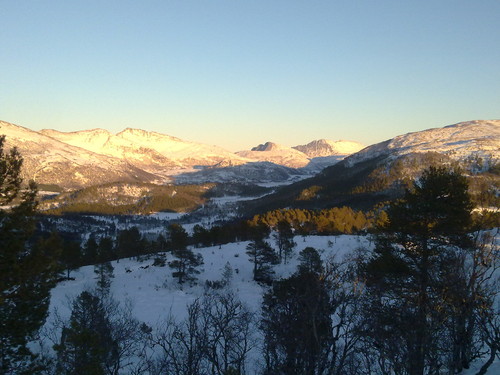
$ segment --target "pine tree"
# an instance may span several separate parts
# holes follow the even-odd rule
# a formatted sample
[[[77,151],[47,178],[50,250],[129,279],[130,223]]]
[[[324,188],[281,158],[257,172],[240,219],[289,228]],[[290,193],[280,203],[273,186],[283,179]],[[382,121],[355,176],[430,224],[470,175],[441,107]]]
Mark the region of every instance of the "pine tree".
[[[120,231],[117,238],[115,251],[116,251],[118,258],[126,258],[140,255],[144,253],[144,245],[142,237],[137,227],[132,227],[132,228]]]
[[[315,273],[305,271],[297,273],[286,279],[276,281],[269,292],[263,296],[261,326],[264,336],[264,356],[266,368],[264,374],[288,374],[292,375],[309,374],[336,373],[334,372],[326,372],[329,352],[333,340],[331,315],[334,311],[325,282]]]
[[[107,374],[106,368],[115,368],[118,360],[118,346],[112,335],[112,328],[103,301],[98,297],[84,290],[73,303],[70,320],[68,325],[63,328],[60,343],[54,347],[57,353],[57,373],[63,375],[102,375]]]
[[[176,259],[170,262],[169,263],[169,267],[175,270],[172,275],[178,279],[178,283],[182,284],[187,281],[194,281],[195,277],[194,275],[199,273],[198,267],[203,264],[203,260],[201,254],[195,254],[192,250],[188,249],[188,234],[180,224],[173,224],[169,226],[170,241],[169,242],[172,254]]]
[[[115,259],[117,259],[117,256],[113,241],[110,237],[104,237],[102,238],[101,238],[98,245],[96,262],[100,262],[109,261]]]
[[[295,249],[296,244],[294,241],[294,236],[291,224],[285,220],[280,220],[277,224],[276,228],[277,232],[275,236],[279,251],[279,256],[280,262],[284,260],[285,265],[292,254],[294,247]]]
[[[80,246],[77,242],[71,241],[63,241],[61,256],[61,260],[65,269],[66,269],[67,275],[66,274],[67,279],[70,279],[70,271],[75,269],[81,265],[81,251]]]
[[[98,244],[96,241],[94,237],[90,237],[85,244],[83,248],[83,260],[84,264],[94,264],[97,262],[98,254]]]
[[[298,267],[298,272],[308,272],[317,274],[321,274],[323,271],[323,266],[322,261],[320,255],[317,250],[312,247],[305,247],[299,254],[299,261],[300,263]]]
[[[469,247],[471,243],[467,232],[470,228],[470,214],[472,206],[468,195],[466,179],[457,172],[439,168],[431,168],[424,172],[420,180],[414,184],[413,190],[408,190],[403,199],[392,204],[388,210],[388,219],[377,239],[374,257],[366,264],[364,275],[367,281],[366,317],[369,328],[367,332],[373,339],[382,355],[395,366],[402,369],[411,375],[419,375],[437,370],[442,365],[442,358],[437,353],[453,345],[442,341],[446,336],[442,330],[447,319],[446,302],[443,298],[448,292],[449,282],[445,276],[456,259],[457,250]]]
[[[22,163],[22,158],[16,149],[4,152],[5,136],[0,136],[0,207],[11,206],[0,210],[0,374],[32,374],[37,372],[33,361],[34,357],[26,345],[34,336],[45,320],[50,297],[49,291],[55,282],[57,268],[55,259],[57,255],[51,249],[32,245],[28,241],[34,230],[34,215],[36,208],[36,199],[37,189],[35,183],[31,182],[25,190],[21,187],[22,180],[20,176]]]
[[[114,273],[113,275],[114,268],[111,263],[109,254],[110,250],[110,242],[103,238],[100,242],[97,251],[96,263],[94,266],[94,272],[96,275],[97,282],[96,285],[96,289],[102,299],[109,295],[109,291],[111,286],[112,278],[114,278]]]
[[[100,296],[103,297],[109,294],[109,291],[111,286],[112,278],[114,278],[114,272],[113,274],[114,268],[109,260],[105,262],[94,265],[94,272],[96,275],[97,282],[96,285],[96,289]]]
[[[231,284],[233,277],[233,269],[228,261],[226,263],[224,266],[222,273],[222,281],[224,286],[227,286]]]
[[[246,254],[250,256],[250,261],[254,264],[253,273],[255,281],[259,281],[267,283],[271,282],[274,273],[272,266],[279,263],[279,259],[275,252],[269,244],[269,243],[260,238],[256,238],[246,246]]]

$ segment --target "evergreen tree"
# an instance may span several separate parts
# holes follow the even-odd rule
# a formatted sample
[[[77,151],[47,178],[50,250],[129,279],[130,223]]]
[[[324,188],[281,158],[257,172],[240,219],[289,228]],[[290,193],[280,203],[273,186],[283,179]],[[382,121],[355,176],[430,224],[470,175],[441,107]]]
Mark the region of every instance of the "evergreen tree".
[[[211,238],[210,231],[201,226],[201,225],[198,224],[194,226],[193,231],[193,242],[198,246],[202,246],[207,247],[211,245]]]
[[[178,279],[178,283],[182,284],[187,281],[191,281],[195,280],[194,275],[199,273],[197,268],[203,264],[203,260],[201,254],[196,254],[187,247],[188,243],[188,234],[180,224],[173,224],[169,226],[170,241],[169,242],[172,254],[176,259],[170,262],[169,261],[169,266],[175,270],[172,275]]]
[[[5,153],[4,146],[5,137],[0,135],[0,207],[10,206],[10,208],[0,208],[0,374],[35,374],[37,370],[33,360],[33,356],[26,344],[32,339],[45,320],[50,297],[50,289],[54,285],[57,272],[56,258],[59,254],[54,254],[54,249],[31,245],[28,241],[34,230],[34,215],[36,208],[36,198],[37,188],[32,181],[24,191],[21,186],[22,180],[20,176],[22,163],[22,157],[15,148]],[[13,203],[15,198],[20,199]]]
[[[287,279],[281,280],[274,283],[271,291],[264,295],[262,306],[262,316],[261,325],[264,337],[265,374],[283,374],[290,375],[331,373],[323,372],[327,367],[329,351],[333,341],[331,316],[333,311],[326,284],[317,274],[305,271],[296,273]]]
[[[66,277],[69,279],[70,277],[70,271],[75,269],[81,265],[81,251],[80,246],[77,242],[71,241],[63,241],[62,248],[61,257],[61,261],[67,273]]]
[[[254,264],[253,273],[255,281],[260,281],[268,283],[271,282],[274,272],[272,268],[275,264],[279,263],[279,259],[275,252],[269,244],[269,243],[260,238],[256,238],[246,246],[246,254],[250,256],[250,261]]]
[[[118,353],[119,348],[112,336],[112,328],[104,305],[101,299],[87,291],[83,291],[73,303],[72,311],[68,326],[64,327],[62,332],[60,344],[53,346],[57,353],[57,373],[61,375],[102,375],[107,374],[106,368],[116,368],[116,362],[119,360]]]
[[[468,195],[466,179],[457,172],[439,168],[431,168],[424,172],[420,180],[415,183],[413,189],[406,192],[404,199],[392,204],[388,211],[388,219],[377,239],[374,257],[366,264],[364,276],[367,281],[366,309],[367,335],[373,339],[380,353],[393,367],[412,375],[421,375],[425,373],[433,373],[446,364],[443,363],[444,351],[454,346],[449,342],[444,341],[449,337],[443,330],[444,324],[449,318],[444,298],[449,292],[449,281],[446,276],[450,268],[455,262],[458,253],[457,249],[467,249],[471,243],[467,232],[470,228],[470,214],[472,206]]]
[[[114,272],[113,274],[114,268],[109,260],[101,263],[97,263],[94,267],[94,272],[96,275],[97,282],[96,285],[97,285],[96,289],[100,296],[103,297],[108,295],[111,286],[112,278],[114,278]]]
[[[283,259],[285,264],[290,257],[296,244],[294,241],[294,236],[291,224],[285,220],[280,220],[277,224],[276,228],[277,232],[275,236],[279,251],[279,255],[280,263]]]
[[[109,254],[110,250],[110,241],[106,240],[106,238],[102,238],[100,242],[97,251],[96,263],[94,266],[94,272],[96,275],[97,282],[96,285],[97,285],[96,289],[99,294],[101,298],[106,298],[109,294],[112,278],[114,278],[114,273],[113,275],[114,268],[111,263]]]
[[[115,251],[116,251],[118,258],[125,258],[132,257],[140,255],[144,253],[144,244],[140,233],[137,227],[132,227],[132,228],[120,231],[117,238]]]
[[[155,242],[154,246],[157,253],[158,252],[162,252],[166,251],[167,247],[167,242],[164,236],[160,234]]]
[[[233,269],[228,261],[226,263],[224,266],[222,273],[222,281],[224,286],[227,286],[231,284],[233,277]]]
[[[323,264],[320,255],[317,250],[312,247],[305,247],[299,254],[299,261],[300,263],[298,267],[298,272],[308,272],[317,274],[321,274],[323,271]]]
[[[90,237],[85,244],[83,248],[83,263],[86,264],[94,264],[97,262],[98,254],[98,244],[95,239],[94,237]]]
[[[117,259],[117,256],[113,242],[113,240],[109,237],[102,237],[99,242],[97,253],[97,257],[96,261],[100,262],[109,261],[115,259]]]

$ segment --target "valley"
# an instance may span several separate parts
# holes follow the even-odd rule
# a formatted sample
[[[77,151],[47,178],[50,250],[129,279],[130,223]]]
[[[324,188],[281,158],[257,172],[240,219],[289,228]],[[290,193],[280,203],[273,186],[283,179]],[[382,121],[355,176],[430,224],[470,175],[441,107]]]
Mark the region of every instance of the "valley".
[[[94,322],[84,314],[94,309],[107,328],[89,326],[94,335],[108,335],[118,356],[104,360],[117,368],[116,374],[188,374],[175,367],[189,363],[191,354],[197,354],[196,374],[269,374],[277,368],[286,368],[290,347],[300,351],[293,366],[305,369],[300,359],[311,354],[315,373],[325,364],[340,373],[357,374],[375,366],[379,375],[396,365],[407,366],[413,343],[406,338],[425,330],[439,348],[425,347],[438,365],[426,361],[426,366],[444,366],[464,375],[495,374],[500,368],[497,351],[500,220],[500,120],[466,122],[420,132],[410,133],[364,148],[356,142],[320,140],[292,148],[269,142],[238,154],[138,129],[128,129],[115,135],[101,129],[69,133],[46,130],[38,132],[0,121],[0,134],[6,133],[6,149],[16,147],[21,155],[2,153],[6,174],[0,224],[3,262],[14,266],[3,271],[31,280],[31,267],[41,274],[6,296],[14,299],[19,290],[29,296],[18,299],[42,312],[37,332],[23,342],[38,356],[35,362],[54,375],[66,363],[66,345],[88,352],[67,334],[84,335],[74,327]],[[463,341],[472,354],[466,365],[448,360],[460,350],[450,342]],[[475,319],[470,341],[458,337],[462,319]],[[8,311],[5,331],[18,326],[16,314]],[[21,186],[21,178],[38,181],[41,194],[36,195],[35,186]],[[15,351],[6,358],[17,363],[32,363]],[[320,334],[318,353],[307,342]],[[430,312],[428,319],[418,320],[420,308]],[[471,310],[460,310],[458,300],[466,300]],[[12,185],[19,197],[7,195]],[[415,295],[429,298],[424,306]],[[221,337],[217,332],[233,332]]]

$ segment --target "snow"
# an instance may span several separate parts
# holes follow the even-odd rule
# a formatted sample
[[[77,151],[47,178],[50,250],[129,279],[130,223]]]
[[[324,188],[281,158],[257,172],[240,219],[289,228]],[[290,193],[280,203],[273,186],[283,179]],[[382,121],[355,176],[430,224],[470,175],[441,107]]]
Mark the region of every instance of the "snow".
[[[322,145],[322,160],[317,160],[296,149],[269,143],[259,151],[245,151],[234,153],[217,146],[187,141],[168,135],[139,129],[128,128],[116,134],[103,129],[94,129],[71,132],[63,132],[51,129],[46,129],[36,132],[20,126],[0,121],[0,134],[7,134],[7,147],[18,146],[26,161],[24,167],[26,178],[36,180],[41,183],[52,181],[65,188],[80,188],[88,185],[99,184],[121,180],[132,181],[138,179],[155,183],[166,183],[175,178],[178,183],[197,183],[201,181],[220,182],[228,181],[261,182],[289,182],[291,174],[313,174],[325,167],[334,164],[346,155],[338,155],[340,149],[346,150],[347,141],[334,142],[322,140],[316,142]],[[299,172],[287,168],[305,168]],[[64,175],[59,179],[54,177]]]
[[[359,151],[365,147],[364,145],[358,142],[341,140],[335,141],[328,140],[323,139],[312,141],[305,145],[301,145],[292,147],[304,153],[311,158],[334,156],[339,156],[344,157],[351,154],[355,153]]]
[[[177,220],[181,219],[184,215],[187,215],[184,213],[170,212],[159,212],[148,215],[153,218],[166,221]]]
[[[180,322],[187,316],[187,306],[203,294],[205,281],[220,280],[223,268],[228,262],[231,266],[234,274],[229,287],[236,292],[240,299],[253,311],[258,319],[263,294],[267,289],[252,280],[252,266],[245,252],[248,241],[212,247],[192,249],[203,256],[204,261],[197,285],[188,285],[180,286],[172,276],[172,270],[168,267],[154,267],[152,259],[142,262],[130,258],[112,262],[114,269],[114,279],[112,280],[111,293],[119,301],[131,301],[134,316],[154,329],[171,314]],[[275,267],[277,278],[287,277],[295,271],[298,263],[297,253],[309,245],[319,250],[323,259],[334,257],[337,262],[360,248],[372,249],[372,244],[368,236],[342,235],[340,236],[317,236],[295,237],[296,247],[294,257],[286,264],[282,264]],[[70,273],[74,280],[60,282],[52,291],[48,318],[45,326],[49,331],[57,313],[62,319],[67,319],[70,314],[69,301],[85,290],[95,287],[95,276],[93,266],[86,266]],[[487,374],[491,375],[499,373],[500,363],[498,359],[490,368]],[[471,369],[463,373],[463,375],[473,375],[482,363],[475,363]],[[172,259],[167,253],[167,262]]]
[[[111,292],[114,298],[122,302],[128,300],[132,303],[134,317],[154,328],[171,314],[180,322],[187,316],[187,306],[203,294],[205,281],[220,280],[223,268],[228,262],[234,271],[230,286],[247,306],[259,317],[262,295],[267,289],[253,281],[252,266],[245,252],[248,241],[204,248],[194,248],[193,252],[199,252],[203,257],[204,261],[197,285],[188,285],[180,286],[172,276],[172,270],[168,267],[152,267],[153,259],[142,262],[131,259],[123,259],[112,262],[114,269],[114,278],[112,279]],[[298,263],[297,253],[309,245],[319,250],[324,259],[334,256],[339,260],[347,254],[360,247],[371,247],[367,237],[342,235],[344,236],[311,236],[294,238],[297,244],[294,257],[286,264],[275,266],[276,277],[287,277],[295,271]],[[51,331],[56,315],[67,320],[71,314],[69,301],[78,296],[82,291],[94,288],[96,282],[93,266],[86,266],[70,273],[74,280],[60,282],[51,292],[51,300],[49,310],[49,316],[44,328]],[[167,253],[167,262],[171,260],[171,255]]]
[[[390,154],[394,157],[398,157],[406,154],[415,153],[435,152],[444,154],[456,160],[463,160],[475,156],[483,158],[486,163],[490,160],[494,162],[500,160],[500,120],[479,120],[459,123],[441,128],[430,129],[418,132],[414,132],[398,136],[390,140],[370,146],[355,154],[350,156],[347,160],[349,165],[351,166],[359,162],[385,154]]]

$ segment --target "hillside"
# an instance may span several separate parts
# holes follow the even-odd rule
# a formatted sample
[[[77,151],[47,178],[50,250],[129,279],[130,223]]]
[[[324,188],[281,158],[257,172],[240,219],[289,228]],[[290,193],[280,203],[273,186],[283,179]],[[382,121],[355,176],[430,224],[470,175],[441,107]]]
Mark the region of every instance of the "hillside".
[[[233,293],[252,316],[252,329],[247,333],[252,342],[243,366],[246,374],[258,374],[263,366],[262,349],[263,336],[258,327],[262,312],[261,307],[263,296],[270,288],[255,282],[252,273],[252,265],[246,252],[247,241],[217,246],[193,249],[203,257],[203,265],[196,284],[180,286],[172,275],[172,269],[155,263],[155,257],[138,260],[130,258],[111,262],[114,269],[110,292],[114,299],[119,302],[119,307],[125,309],[130,306],[130,315],[127,319],[135,319],[151,328],[150,334],[154,337],[160,334],[167,324],[180,323],[188,318],[190,304],[211,293]],[[72,280],[62,281],[52,290],[48,317],[42,331],[41,340],[36,347],[46,348],[47,353],[52,353],[52,345],[57,341],[61,331],[61,323],[67,320],[71,313],[71,300],[75,299],[82,291],[96,288],[97,277],[94,271],[94,266],[86,266],[71,272]],[[370,238],[362,236],[345,236],[309,236],[302,238],[296,237],[296,254],[307,247],[312,247],[319,250],[323,261],[329,261],[333,259],[338,262],[354,256],[361,247],[370,252],[374,245]],[[289,277],[297,269],[298,257],[294,256],[288,263],[275,266],[276,279]],[[138,356],[129,358],[123,373],[141,373],[132,371],[140,360],[146,359]],[[231,271],[228,284],[222,290],[214,288],[214,282],[223,280],[223,273],[228,267]],[[470,370],[465,371],[461,375],[471,375],[476,373],[484,360],[479,359],[473,362]],[[495,360],[488,370],[487,375],[495,375],[500,368],[500,361]],[[147,358],[151,358],[163,354],[161,346],[155,346]],[[166,253],[166,262],[173,260],[170,253]]]
[[[153,328],[155,334],[171,315],[179,322],[186,318],[188,306],[210,289],[207,283],[221,280],[224,267],[228,264],[233,271],[228,289],[234,292],[250,311],[257,321],[260,315],[262,296],[269,289],[253,280],[252,265],[246,252],[247,242],[242,242],[193,250],[201,254],[204,263],[196,285],[186,285],[180,286],[172,275],[172,268],[155,266],[153,258],[139,262],[132,259],[123,259],[111,262],[114,268],[114,277],[111,284],[111,292],[115,299],[122,302],[122,307],[127,301],[131,304],[133,317]],[[96,277],[93,266],[87,266],[71,273],[74,280],[60,282],[52,291],[48,318],[44,328],[50,332],[52,336],[58,334],[57,322],[70,317],[70,309],[67,300],[76,297],[81,291],[96,288]],[[340,237],[307,237],[303,239],[297,238],[297,253],[308,246],[324,250],[321,255],[325,260],[333,256],[340,260],[345,255],[352,252],[359,246],[369,246],[367,238],[352,236],[342,236]],[[261,338],[256,328],[251,334],[255,341],[253,350],[249,354],[246,365],[247,374],[256,374],[261,364],[259,347]],[[296,270],[298,260],[295,256],[288,264],[282,264],[275,267],[277,278],[287,277]],[[166,253],[167,263],[173,259],[170,253]]]
[[[464,122],[440,128],[398,136],[393,139],[370,146],[325,169],[320,173],[313,177],[282,188],[273,194],[246,204],[245,208],[250,214],[286,207],[309,208],[326,208],[345,205],[360,209],[370,209],[377,203],[400,196],[408,182],[417,177],[423,169],[431,165],[457,167],[461,168],[470,176],[471,192],[477,200],[483,200],[482,205],[499,206],[500,176],[498,165],[500,158],[500,120]],[[480,189],[483,196],[479,197]]]
[[[56,139],[23,127],[0,121],[0,134],[6,135],[6,148],[17,147],[24,159],[22,174],[24,180],[33,179],[40,184],[56,185],[70,189],[100,184],[112,181],[141,182],[154,182],[158,177],[130,164],[126,160],[101,154],[62,142]]]
[[[207,201],[207,195],[214,186],[213,184],[186,185],[171,185],[167,186],[143,183],[130,183],[121,182],[93,186],[69,192],[62,193],[53,198],[43,200],[38,208],[45,214],[60,214],[67,213],[119,215],[144,214],[149,214],[163,211],[174,212],[188,212],[195,209]]]

